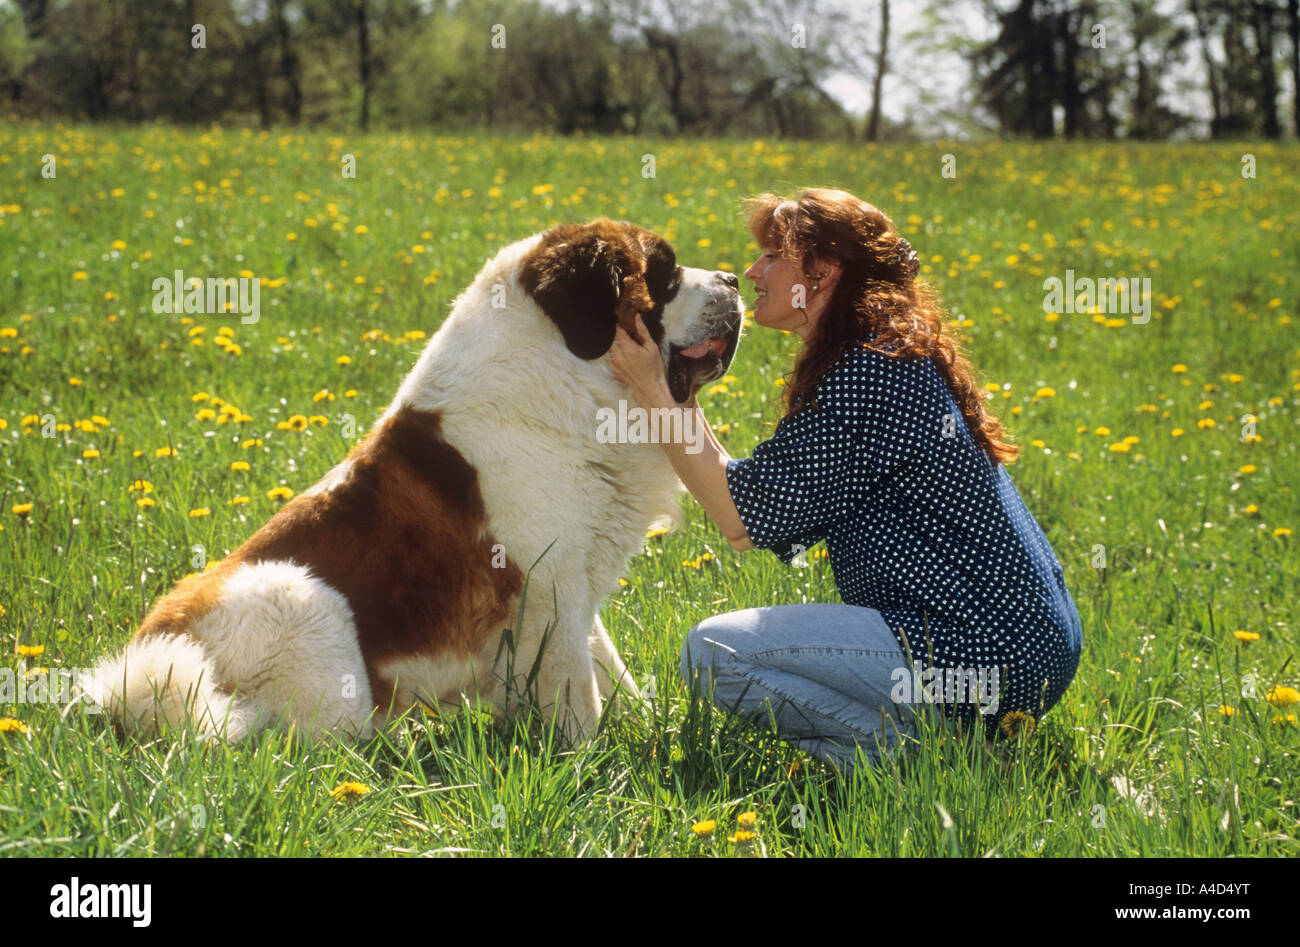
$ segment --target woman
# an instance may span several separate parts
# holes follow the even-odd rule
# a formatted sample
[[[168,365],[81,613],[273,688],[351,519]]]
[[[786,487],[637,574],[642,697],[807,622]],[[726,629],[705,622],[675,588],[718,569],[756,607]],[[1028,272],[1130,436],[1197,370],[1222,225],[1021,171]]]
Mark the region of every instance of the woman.
[[[663,443],[679,476],[736,549],[767,548],[787,563],[823,538],[843,604],[780,605],[746,609],[709,618],[690,631],[683,648],[682,671],[690,685],[698,674],[717,704],[747,715],[773,715],[779,734],[820,758],[851,769],[859,745],[870,760],[914,727],[916,704],[938,702],[950,720],[985,720],[988,736],[1029,726],[1059,700],[1075,673],[1082,642],[1080,621],[1056,556],[1002,466],[1019,454],[988,411],[971,367],[946,331],[944,315],[918,272],[918,257],[884,213],[842,190],[806,189],[790,201],[768,193],[750,201],[749,227],[762,251],[744,275],[755,284],[755,324],[798,334],[803,342],[787,387],[786,416],[749,459],[730,459],[692,399],[698,430],[710,431],[710,446],[692,455],[679,443]],[[615,375],[629,385],[643,408],[676,407],[666,385],[662,358],[653,343],[638,344],[620,328],[609,358]]]

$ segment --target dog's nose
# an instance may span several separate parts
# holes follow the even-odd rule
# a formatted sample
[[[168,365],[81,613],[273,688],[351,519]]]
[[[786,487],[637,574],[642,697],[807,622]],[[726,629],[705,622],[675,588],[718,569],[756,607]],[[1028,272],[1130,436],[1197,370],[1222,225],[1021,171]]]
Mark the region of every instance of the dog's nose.
[[[739,278],[733,273],[719,270],[715,273],[719,278],[733,289],[738,289],[739,285]]]

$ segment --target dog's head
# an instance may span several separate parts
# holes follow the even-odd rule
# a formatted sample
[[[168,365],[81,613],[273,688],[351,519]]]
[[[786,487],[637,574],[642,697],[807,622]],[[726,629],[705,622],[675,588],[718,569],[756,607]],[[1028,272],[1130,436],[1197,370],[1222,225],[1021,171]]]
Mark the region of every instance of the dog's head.
[[[687,401],[702,386],[723,376],[730,365],[738,343],[743,313],[737,278],[733,273],[678,266],[672,246],[661,237],[636,225],[600,218],[585,224],[565,224],[548,230],[523,261],[520,284],[558,328],[573,355],[590,361],[606,354],[614,341],[616,324],[636,338],[635,319],[637,313],[663,356],[671,394],[680,403]]]

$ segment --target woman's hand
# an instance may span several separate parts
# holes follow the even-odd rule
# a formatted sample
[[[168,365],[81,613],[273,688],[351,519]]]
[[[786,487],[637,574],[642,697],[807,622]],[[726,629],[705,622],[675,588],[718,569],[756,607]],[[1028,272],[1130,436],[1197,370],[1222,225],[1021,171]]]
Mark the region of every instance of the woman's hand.
[[[643,341],[639,344],[620,326],[616,326],[615,338],[609,353],[609,364],[616,379],[630,387],[642,407],[672,404],[673,400],[668,388],[663,359],[658,347],[654,344],[638,313],[635,317],[635,326]]]

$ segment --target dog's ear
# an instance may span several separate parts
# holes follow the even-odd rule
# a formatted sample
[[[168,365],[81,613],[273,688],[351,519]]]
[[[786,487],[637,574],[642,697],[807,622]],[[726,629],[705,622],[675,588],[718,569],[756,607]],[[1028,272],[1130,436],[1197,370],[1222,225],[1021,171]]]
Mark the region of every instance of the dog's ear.
[[[521,285],[559,329],[570,351],[587,361],[604,355],[613,343],[617,324],[636,337],[635,314],[649,311],[652,302],[645,281],[646,256],[639,241],[632,238],[626,226],[603,218],[584,225],[562,225],[548,230],[522,263]]]

